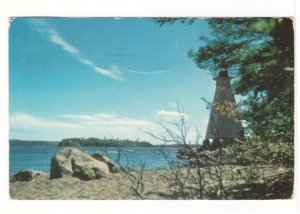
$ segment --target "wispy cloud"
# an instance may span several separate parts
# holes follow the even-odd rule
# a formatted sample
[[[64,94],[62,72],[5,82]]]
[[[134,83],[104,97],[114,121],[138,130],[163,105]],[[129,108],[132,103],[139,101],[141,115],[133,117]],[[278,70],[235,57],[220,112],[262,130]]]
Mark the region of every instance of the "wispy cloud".
[[[104,113],[99,113],[92,115],[95,117],[105,119],[118,117],[114,114]]]
[[[158,117],[164,119],[179,119],[181,117],[185,117],[183,118],[188,119],[188,115],[184,113],[180,113],[175,111],[169,111],[161,110],[157,112],[156,115]]]
[[[189,142],[193,144],[196,143],[202,143],[203,137],[205,133],[204,131],[206,130],[206,125],[201,122],[199,123],[198,119],[197,121],[193,120],[196,118],[189,118],[188,114],[176,111],[171,111],[161,110],[156,113],[156,117],[157,117],[163,121],[158,122],[160,123],[165,131],[166,128],[170,131],[174,133],[178,136],[181,136],[183,130],[181,125],[183,125],[180,120],[183,118],[184,120],[185,129],[186,133],[186,142]],[[163,132],[162,135],[163,136],[168,139],[175,143],[173,137]],[[180,140],[179,137],[178,140]]]
[[[170,68],[157,70],[147,71],[141,71],[125,68],[123,68],[121,69],[125,72],[136,74],[145,75],[153,75],[165,73],[171,72],[177,69],[177,67],[174,67]]]
[[[66,114],[60,115],[61,118],[65,118],[70,119],[81,121],[97,121],[105,119],[112,119],[117,117],[117,116],[113,114],[102,113],[99,113],[90,115],[74,114]]]
[[[180,69],[183,69],[184,66],[175,66],[173,67],[162,69],[146,71],[143,71],[131,69],[126,68],[122,67],[121,68],[122,71],[129,73],[144,75],[154,75],[166,73],[173,72]]]
[[[80,128],[83,127],[79,124],[69,123],[63,122],[51,121],[36,117],[26,113],[17,113],[10,116],[10,126],[16,128],[31,128],[35,127],[44,128],[55,128],[74,129]]]
[[[50,120],[45,118],[41,118],[27,113],[15,113],[10,116],[10,136],[11,138],[43,140],[61,140],[62,138],[75,137],[106,137],[110,138],[135,139],[139,138],[145,140],[154,140],[145,132],[149,132],[153,133],[160,129],[157,124],[148,120],[125,117],[122,117],[115,114],[104,113],[90,114],[64,114]]]
[[[94,117],[89,115],[60,115],[60,117],[68,119],[76,120],[85,121],[97,121],[97,118]]]
[[[46,36],[47,39],[51,42],[59,46],[65,51],[70,54],[82,63],[90,67],[97,72],[108,77],[118,80],[123,80],[123,73],[119,70],[117,66],[113,65],[108,69],[103,68],[97,65],[92,61],[83,56],[81,52],[74,46],[72,45],[63,38],[54,28],[49,25],[46,21],[38,19],[31,19],[31,23],[34,24],[39,32]]]
[[[71,119],[76,122],[82,124],[88,125],[107,126],[115,126],[119,125],[123,126],[140,127],[147,127],[152,126],[155,124],[153,122],[146,120],[136,119],[124,117],[120,117],[114,114],[98,113],[99,114],[87,115],[60,115],[60,117]]]
[[[147,133],[151,133],[159,137],[163,132],[162,127],[158,124],[149,120],[125,117],[118,116],[117,114],[106,113],[86,114],[64,114],[50,120],[26,113],[20,112],[22,113],[17,113],[11,114],[9,119],[10,125],[10,138],[15,139],[42,140],[60,140],[64,138],[75,137],[97,137],[101,138],[105,137],[109,138],[132,139],[140,138],[142,140],[147,140],[153,143],[162,143],[155,140]],[[172,119],[177,120],[180,116],[178,112],[160,110],[156,115],[162,119]],[[198,125],[199,130],[204,137],[206,126],[202,120]],[[194,129],[189,130],[188,139],[192,141],[194,140],[197,134]],[[187,118],[187,114],[182,114]],[[173,130],[177,133],[178,130]]]
[[[49,37],[50,41],[58,45],[64,50],[69,53],[73,55],[78,55],[80,54],[79,50],[64,40],[56,31],[52,29],[48,29],[49,35]]]
[[[95,71],[96,71],[101,74],[112,77],[113,78],[119,80],[123,80],[123,74],[118,68],[116,65],[112,65],[109,70],[98,67],[99,66],[92,65]]]
[[[83,55],[78,48],[71,44],[62,37],[57,30],[56,30],[46,21],[42,19],[30,19],[30,21],[36,28],[38,32],[45,36],[48,40],[54,44],[58,45],[60,47],[66,52],[70,54],[79,61],[85,65],[89,66],[91,68],[95,71],[105,76],[118,80],[123,80],[123,73],[129,73],[141,75],[154,75],[166,73],[171,72],[183,66],[180,66],[163,69],[148,71],[144,71],[131,69],[123,67],[120,67],[116,65],[112,65],[108,68],[104,68],[98,65],[94,62]]]
[[[79,61],[86,65],[90,66],[94,66],[94,64],[91,60],[83,58],[82,56],[80,59],[79,57]]]

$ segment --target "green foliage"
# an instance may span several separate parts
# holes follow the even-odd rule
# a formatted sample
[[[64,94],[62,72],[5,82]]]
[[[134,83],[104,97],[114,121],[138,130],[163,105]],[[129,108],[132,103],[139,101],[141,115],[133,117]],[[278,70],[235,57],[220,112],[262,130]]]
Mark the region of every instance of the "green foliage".
[[[94,147],[128,147],[139,146],[148,147],[153,145],[148,142],[144,141],[131,141],[128,139],[124,140],[116,139],[109,139],[103,138],[105,139],[93,138],[86,138],[88,139],[82,138],[68,138],[60,141],[59,146],[75,146]]]
[[[198,50],[189,52],[189,56],[195,61],[199,68],[210,71],[213,76],[217,76],[221,71],[228,71],[231,76],[235,77],[233,86],[236,93],[245,96],[242,105],[242,117],[246,122],[252,134],[273,142],[294,142],[294,32],[292,19],[286,18],[211,18],[206,20],[211,28],[211,37],[200,36],[200,40],[205,43]],[[186,22],[194,22],[198,19],[168,18],[160,18],[155,21],[161,25],[168,23],[174,23],[175,21]]]
[[[214,111],[220,115],[231,119],[237,122],[240,116],[235,103],[229,100],[226,100],[222,101],[214,102],[213,107]]]
[[[287,168],[292,168],[294,161],[294,148],[293,143],[282,142],[278,142],[274,143],[266,141],[259,137],[255,137],[250,139],[244,140],[240,140],[222,141],[220,147],[221,145],[221,153],[219,148],[211,148],[193,147],[189,145],[185,145],[181,146],[177,152],[177,157],[180,159],[188,160],[191,165],[195,165],[195,160],[198,160],[202,167],[207,166],[212,166],[217,164],[228,165],[242,166],[275,165],[281,166]],[[222,158],[221,162],[218,160]]]
[[[202,189],[205,194],[211,198],[216,199],[224,199],[228,198],[243,199],[251,198],[253,199],[290,198],[293,191],[294,176],[293,172],[294,156],[294,148],[292,143],[281,142],[273,143],[267,142],[258,137],[248,140],[226,142],[227,146],[223,145],[220,150],[200,150],[186,144],[180,152],[183,158],[189,162],[190,172],[185,176],[192,176],[195,170],[200,169],[204,174],[209,176]],[[185,190],[189,187],[187,183],[182,183]],[[186,177],[182,176],[181,182]],[[205,176],[201,178],[205,180]]]
[[[173,18],[161,17],[159,18],[154,18],[155,22],[159,24],[160,26],[164,26],[163,25],[168,23],[171,24],[172,24],[178,21],[182,23],[184,23],[193,24],[195,20],[195,18]]]
[[[293,142],[294,126],[293,114],[294,110],[294,35],[291,19],[283,18],[222,18],[218,19],[209,19],[208,23],[212,29],[214,39],[206,40],[207,44],[196,52],[191,52],[190,55],[195,61],[200,68],[210,70],[213,74],[217,74],[223,70],[228,70],[232,75],[237,77],[234,83],[236,93],[247,96],[243,104],[243,109],[244,117],[253,133],[265,139],[271,139],[274,141],[282,141]]]
[[[20,140],[15,140],[11,139],[13,140],[9,140],[9,144],[15,146],[42,146],[40,145],[45,146],[57,146],[59,142],[53,141],[36,141]]]
[[[190,144],[186,139],[188,132],[186,121],[182,117],[177,123],[167,124],[175,126],[178,129],[176,133],[166,126],[162,124],[162,128],[166,131],[166,136],[155,137],[165,143],[174,142],[178,143],[177,158],[185,161],[185,167],[182,167],[182,163],[168,158],[168,154],[161,148],[162,153],[169,164],[171,175],[166,179],[170,182],[169,187],[173,193],[175,199],[201,199],[205,198],[216,199],[277,199],[290,198],[293,192],[293,185],[294,179],[293,175],[294,157],[294,144],[288,142],[279,140],[275,143],[256,136],[242,140],[224,139],[215,139],[211,145],[208,139],[204,141],[202,147],[198,144]],[[199,142],[198,134],[193,142]],[[206,102],[209,108],[213,108],[211,104]],[[224,112],[221,106],[220,111]],[[182,134],[175,134],[178,132]]]
[[[292,143],[282,142],[271,143],[264,140],[258,137],[255,137],[250,140],[240,141],[234,141],[231,145],[226,148],[224,155],[224,159],[227,159],[231,164],[242,165],[280,165],[287,168],[292,168],[294,161],[294,148]]]

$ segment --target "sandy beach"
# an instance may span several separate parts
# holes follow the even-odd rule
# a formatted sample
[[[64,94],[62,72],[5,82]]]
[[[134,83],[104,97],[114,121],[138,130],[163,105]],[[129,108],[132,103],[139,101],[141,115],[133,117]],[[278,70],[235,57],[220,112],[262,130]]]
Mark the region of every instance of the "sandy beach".
[[[132,183],[126,176],[124,173],[115,173],[117,174],[112,174],[107,178],[103,178],[98,180],[84,181],[77,178],[46,179],[37,180],[35,181],[10,183],[10,197],[13,199],[30,199],[28,200],[37,199],[89,199],[108,199],[112,200],[133,199],[142,199],[131,190]],[[145,188],[144,192],[146,193],[148,199],[166,199],[168,194],[171,195],[170,188],[168,187],[168,183],[164,177],[168,174],[168,170],[156,170],[154,174],[153,171],[146,171],[144,177]]]
[[[131,180],[126,174],[122,172],[114,174],[110,174],[109,177],[96,180],[84,181],[72,177],[57,179],[51,179],[44,178],[39,180],[35,180],[27,182],[18,182],[10,183],[10,195],[11,199],[26,200],[65,200],[69,199],[90,200],[115,200],[162,199],[166,200],[173,199],[198,199],[196,198],[186,198],[178,193],[179,185],[175,186],[174,178],[170,169],[165,169],[161,170],[149,170],[144,172],[142,181],[144,189],[142,192],[143,199],[134,191],[137,182]],[[233,181],[229,174],[224,173],[224,187],[228,189],[228,194],[226,199],[271,199],[278,198],[282,199],[291,197],[293,188],[289,183],[277,179],[280,173],[284,173],[282,168],[267,166],[264,172],[269,179],[267,183],[260,178],[251,184],[247,183],[243,180],[236,180],[233,188]],[[214,193],[213,184],[206,173],[206,188],[207,192]],[[203,199],[215,199],[212,194],[207,194]],[[185,185],[187,189],[196,187],[187,183]],[[247,169],[238,167],[237,171]],[[187,169],[183,169],[182,172],[186,173]],[[271,179],[276,177],[276,181]]]

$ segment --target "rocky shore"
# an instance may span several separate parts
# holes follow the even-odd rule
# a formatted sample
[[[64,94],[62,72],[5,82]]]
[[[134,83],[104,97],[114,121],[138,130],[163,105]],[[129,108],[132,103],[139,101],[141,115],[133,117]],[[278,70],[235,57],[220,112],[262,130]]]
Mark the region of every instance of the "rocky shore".
[[[18,173],[10,178],[10,197],[13,199],[142,199],[133,189],[137,181],[131,179],[140,175],[139,172],[125,170],[121,170],[120,166],[108,157],[99,153],[94,153],[91,156],[74,147],[66,147],[55,154],[51,160],[50,175],[36,171],[23,171]],[[143,172],[143,186],[145,186],[143,192],[147,192],[147,198],[152,199],[159,199],[163,198],[158,194],[151,194],[152,190],[160,191],[167,195],[169,191],[168,184],[164,177],[169,177],[170,170],[153,170]]]
[[[133,184],[124,173],[114,173],[108,177],[95,180],[84,181],[74,177],[55,179],[51,179],[43,178],[38,180],[34,180],[26,182],[10,182],[10,196],[12,199],[29,200],[45,200],[58,199],[56,200],[65,199],[93,199],[106,200],[141,199],[131,188]],[[144,184],[145,188],[144,192],[146,193],[148,199],[164,199],[171,198],[171,191],[166,180],[162,178],[169,173],[167,170],[157,170],[155,171],[149,171],[145,172]]]
[[[197,169],[189,167],[178,167],[167,169],[144,170],[141,165],[141,170],[133,170],[123,169],[107,157],[101,154],[94,154],[90,156],[75,148],[67,147],[57,152],[52,158],[51,165],[50,176],[42,172],[30,171],[24,171],[18,173],[10,179],[10,195],[11,199],[24,200],[58,200],[77,199],[81,200],[85,199],[89,200],[115,200],[162,199],[166,200],[173,199],[199,199],[199,187],[197,177]],[[262,166],[255,168],[251,166],[235,166],[225,165],[220,168],[210,167],[201,168],[202,178],[205,183],[205,187],[203,187],[203,199],[288,199],[292,197],[293,191],[293,181],[285,179],[287,178],[285,169],[279,166],[272,165]],[[220,195],[218,179],[215,174],[216,170],[222,170],[222,187],[226,195]]]

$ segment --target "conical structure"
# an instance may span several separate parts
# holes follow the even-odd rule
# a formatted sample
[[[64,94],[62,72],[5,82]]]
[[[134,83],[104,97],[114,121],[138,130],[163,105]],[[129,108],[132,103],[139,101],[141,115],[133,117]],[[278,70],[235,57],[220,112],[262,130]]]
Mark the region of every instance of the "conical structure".
[[[224,71],[219,74],[219,76],[213,79],[216,80],[216,89],[213,102],[213,106],[211,112],[209,121],[206,133],[206,139],[240,139],[244,138],[242,125],[234,113],[237,112],[236,106],[236,102],[234,96],[230,83],[232,78],[228,76],[227,71]]]

